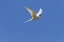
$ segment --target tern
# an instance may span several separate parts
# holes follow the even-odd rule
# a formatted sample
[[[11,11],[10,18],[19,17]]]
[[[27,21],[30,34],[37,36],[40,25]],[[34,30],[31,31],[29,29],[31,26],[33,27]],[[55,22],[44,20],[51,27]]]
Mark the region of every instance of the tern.
[[[36,13],[35,11],[25,6],[24,6],[29,12],[31,14],[32,18],[27,21],[23,22],[25,23],[30,21],[35,20],[41,17],[42,11],[41,7],[37,14]]]

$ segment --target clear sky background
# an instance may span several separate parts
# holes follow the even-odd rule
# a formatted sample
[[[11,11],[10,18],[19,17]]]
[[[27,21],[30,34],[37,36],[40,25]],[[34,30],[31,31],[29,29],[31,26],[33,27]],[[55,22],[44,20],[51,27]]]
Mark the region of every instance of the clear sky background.
[[[64,0],[0,0],[0,42],[64,42]],[[31,18],[30,14],[23,6],[23,5],[28,7],[34,10],[35,10],[36,14],[38,12],[41,7],[43,10],[43,12],[41,18],[40,18],[37,20],[30,22],[24,24],[23,22],[25,22],[25,21],[30,19]]]

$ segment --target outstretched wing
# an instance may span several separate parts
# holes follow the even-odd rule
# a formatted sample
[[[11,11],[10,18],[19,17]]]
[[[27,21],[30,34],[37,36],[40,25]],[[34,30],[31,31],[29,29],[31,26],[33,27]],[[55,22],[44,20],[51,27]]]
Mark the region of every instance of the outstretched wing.
[[[35,12],[31,9],[25,6],[24,6],[30,13],[32,17],[32,18],[37,17]]]
[[[24,22],[25,23],[33,20],[31,19]]]
[[[39,12],[36,14],[40,15],[42,13],[42,9],[40,8]]]

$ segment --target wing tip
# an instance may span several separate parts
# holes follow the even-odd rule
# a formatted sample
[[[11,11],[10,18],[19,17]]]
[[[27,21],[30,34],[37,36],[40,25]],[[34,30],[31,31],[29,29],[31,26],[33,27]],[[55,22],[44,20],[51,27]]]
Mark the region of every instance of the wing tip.
[[[42,10],[42,8],[39,9]]]

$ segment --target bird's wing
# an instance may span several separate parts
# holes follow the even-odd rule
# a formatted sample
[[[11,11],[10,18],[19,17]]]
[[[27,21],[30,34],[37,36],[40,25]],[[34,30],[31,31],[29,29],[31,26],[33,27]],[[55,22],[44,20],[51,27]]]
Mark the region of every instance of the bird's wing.
[[[39,12],[36,14],[40,15],[42,13],[42,9],[40,8]]]
[[[33,20],[31,19],[24,22],[25,23]]]
[[[37,17],[35,12],[31,9],[25,6],[24,6],[30,13],[32,17],[32,18]]]

